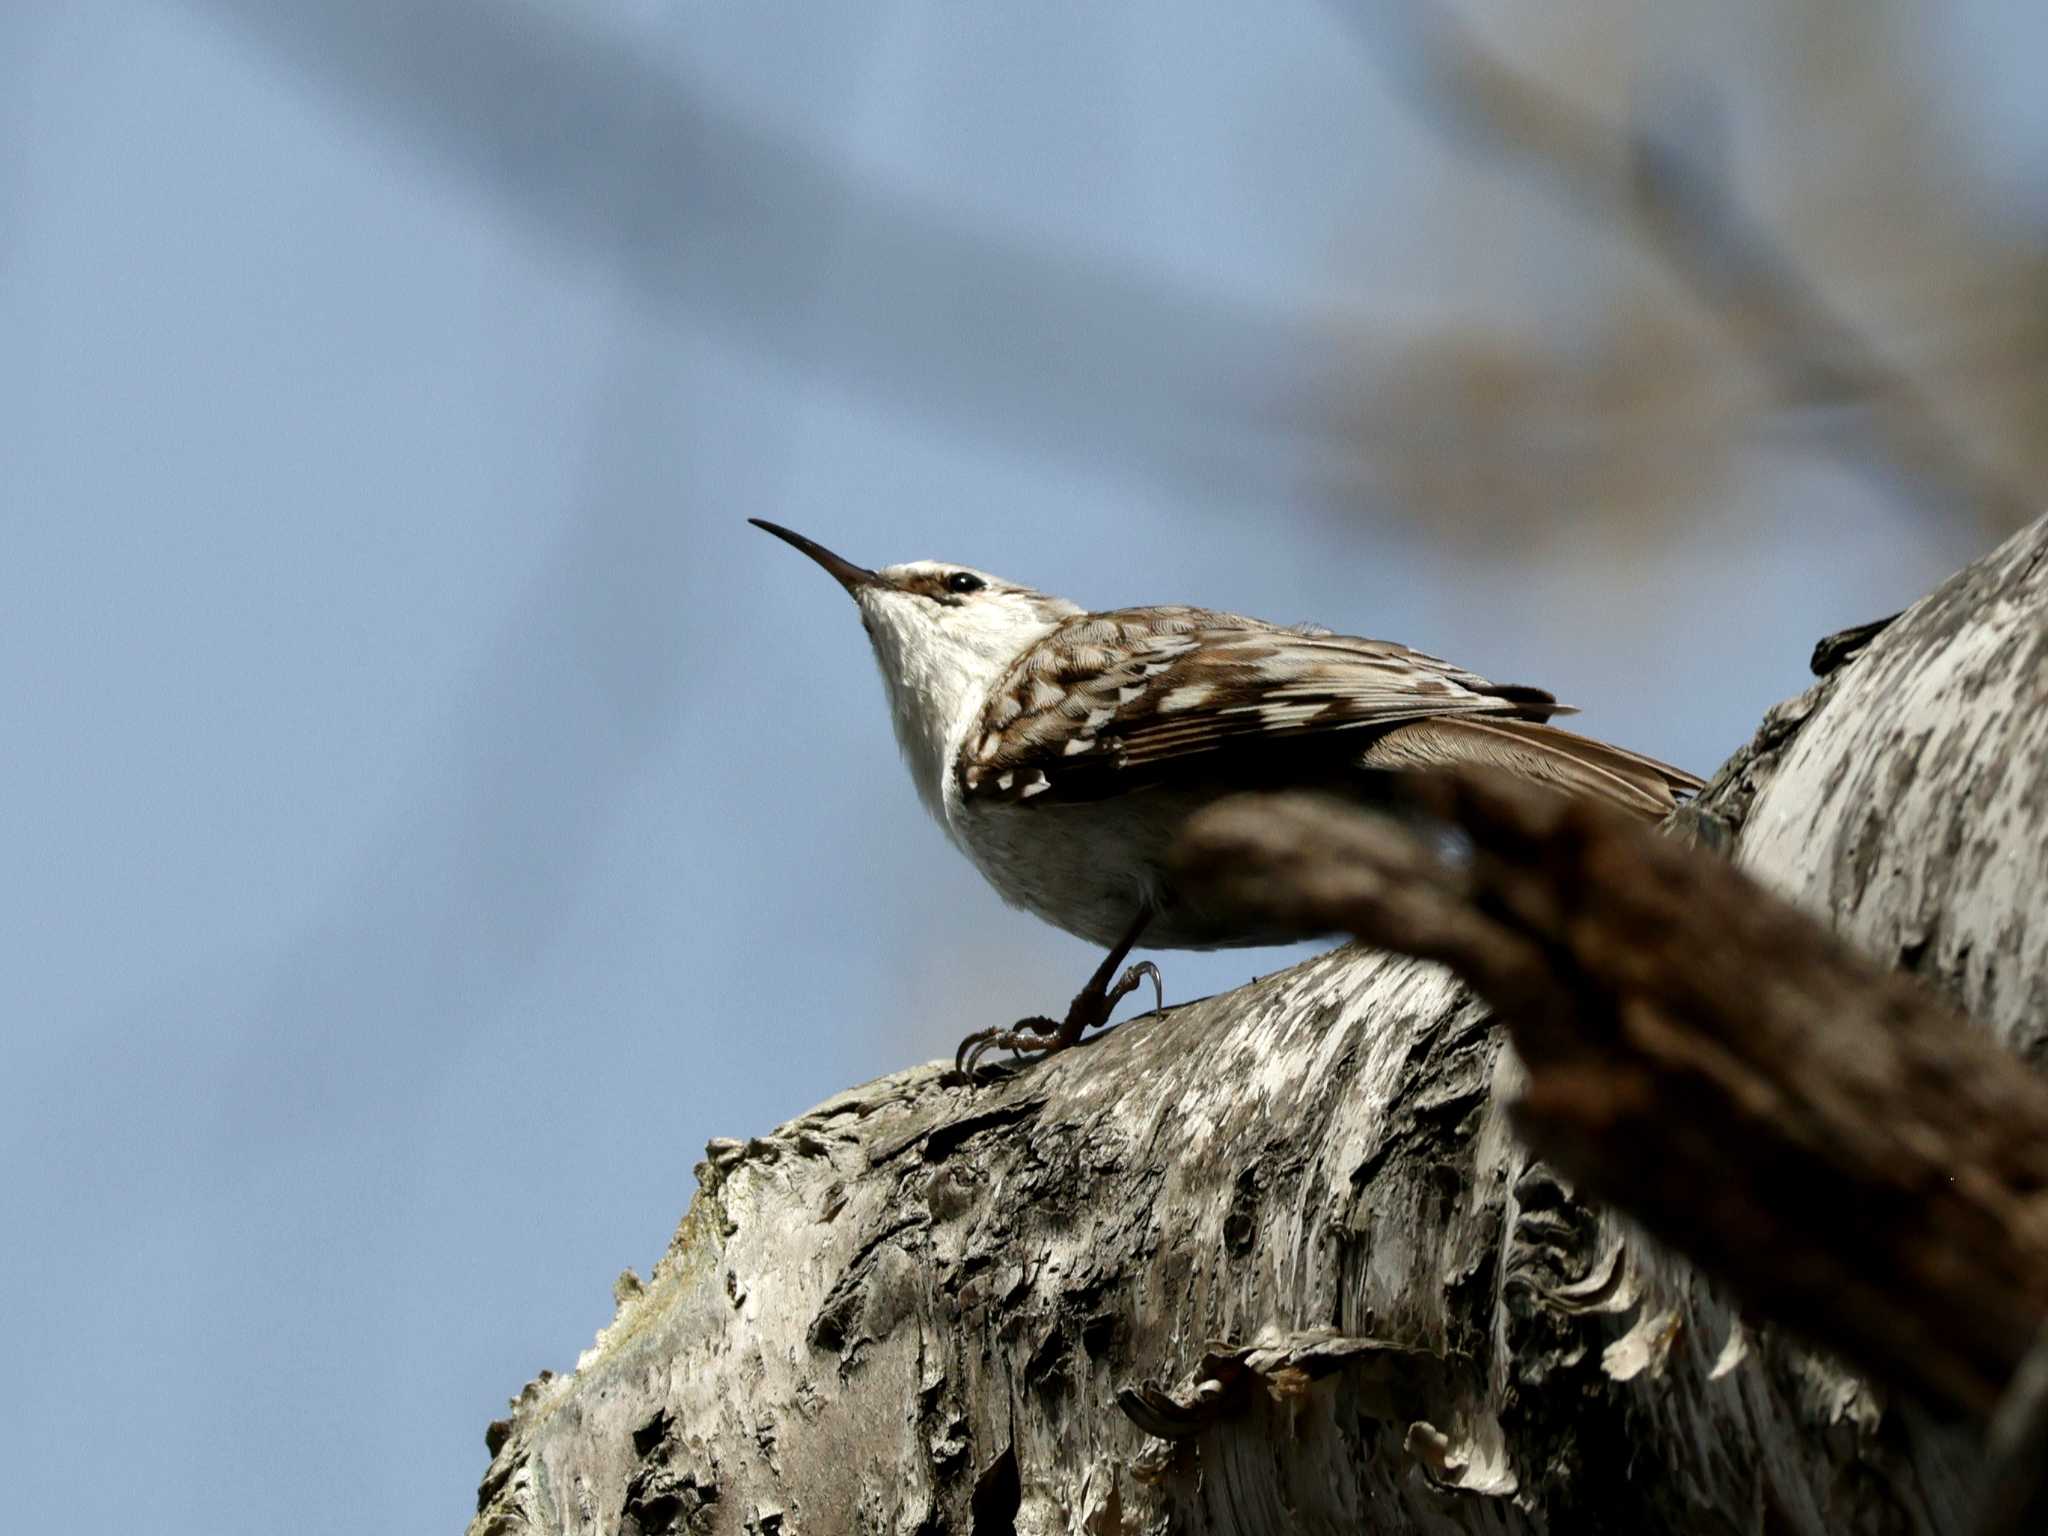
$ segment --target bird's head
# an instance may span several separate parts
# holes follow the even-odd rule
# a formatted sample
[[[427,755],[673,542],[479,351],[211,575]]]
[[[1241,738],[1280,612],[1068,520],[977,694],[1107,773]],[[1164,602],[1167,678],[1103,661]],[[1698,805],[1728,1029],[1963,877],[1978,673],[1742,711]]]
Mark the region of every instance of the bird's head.
[[[914,762],[938,752],[969,709],[977,709],[989,690],[1022,650],[1083,610],[1078,605],[966,566],[924,560],[872,570],[853,564],[806,537],[758,518],[748,521],[803,552],[833,576],[856,603],[889,692],[900,739]]]
[[[749,521],[800,550],[829,572],[855,601],[885,675],[912,676],[930,666],[953,667],[984,674],[990,683],[1024,648],[1082,610],[1078,605],[969,567],[933,561],[917,561],[874,570],[857,566],[801,535],[758,518]]]

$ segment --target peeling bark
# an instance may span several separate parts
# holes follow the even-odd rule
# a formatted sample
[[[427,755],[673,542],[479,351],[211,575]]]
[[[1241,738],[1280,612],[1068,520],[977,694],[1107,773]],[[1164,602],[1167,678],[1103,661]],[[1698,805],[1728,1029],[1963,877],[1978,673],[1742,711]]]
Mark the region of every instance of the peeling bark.
[[[1147,1017],[976,1090],[924,1066],[848,1091],[764,1138],[710,1147],[695,1200],[649,1283],[622,1283],[617,1315],[571,1376],[535,1381],[487,1437],[492,1456],[472,1532],[1616,1531],[1961,1531],[1982,1461],[1974,1436],[1883,1395],[1828,1359],[1737,1313],[1709,1281],[1531,1158],[1508,1122],[1524,1074],[1482,1005],[1439,967],[1348,946],[1229,994]],[[1911,969],[2036,1062],[2048,1046],[2048,958],[2038,914],[2048,897],[2048,521],[1943,585],[1805,695],[1774,710],[1688,818],[1703,839],[1735,839],[1742,864],[1879,959]]]

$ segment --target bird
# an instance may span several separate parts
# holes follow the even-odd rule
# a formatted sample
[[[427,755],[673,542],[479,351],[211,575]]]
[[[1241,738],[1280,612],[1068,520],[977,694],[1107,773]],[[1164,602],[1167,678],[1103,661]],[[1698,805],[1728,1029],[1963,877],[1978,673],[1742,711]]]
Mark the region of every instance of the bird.
[[[954,1064],[970,1081],[987,1051],[1048,1055],[1070,1047],[1148,978],[1163,1009],[1163,980],[1150,960],[1120,968],[1142,939],[1147,949],[1213,949],[1287,942],[1310,935],[1246,927],[1175,890],[1169,853],[1182,824],[1206,805],[1242,790],[1317,789],[1384,803],[1390,779],[1404,772],[1480,763],[1657,819],[1704,785],[1687,771],[1548,723],[1573,710],[1539,687],[1501,683],[1398,643],[1174,603],[1096,611],[972,567],[922,560],[870,570],[775,522],[747,520],[821,565],[855,602],[883,678],[897,741],[925,809],[1005,901],[1108,951],[1062,1017],[1035,1016],[966,1036]]]

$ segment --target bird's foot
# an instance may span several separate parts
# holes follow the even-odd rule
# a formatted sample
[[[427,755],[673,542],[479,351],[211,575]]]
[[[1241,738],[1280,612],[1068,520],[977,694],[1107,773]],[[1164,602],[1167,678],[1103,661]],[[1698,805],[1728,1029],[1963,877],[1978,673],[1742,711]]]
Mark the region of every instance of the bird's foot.
[[[956,1049],[955,1071],[971,1079],[975,1076],[980,1059],[989,1051],[1005,1049],[1017,1052],[1052,1049],[1051,1041],[1045,1037],[1057,1035],[1060,1023],[1042,1015],[1021,1020],[1009,1028],[996,1027],[975,1032],[964,1038]]]
[[[1073,1045],[1086,1030],[1106,1023],[1119,1002],[1148,978],[1154,983],[1156,1007],[1163,1010],[1163,982],[1157,966],[1148,960],[1130,965],[1112,986],[1105,986],[1100,972],[1075,996],[1064,1019],[1057,1021],[1041,1015],[1025,1019],[1010,1027],[979,1031],[966,1037],[956,1050],[956,1071],[972,1079],[983,1056],[992,1050],[1004,1049],[1019,1053],[1052,1054]]]

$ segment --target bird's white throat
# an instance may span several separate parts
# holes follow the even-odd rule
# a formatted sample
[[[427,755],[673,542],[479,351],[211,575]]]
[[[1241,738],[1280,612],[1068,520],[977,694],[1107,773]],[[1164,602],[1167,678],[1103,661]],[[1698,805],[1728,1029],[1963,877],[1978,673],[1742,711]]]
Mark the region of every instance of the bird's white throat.
[[[948,605],[883,584],[855,592],[889,697],[894,729],[920,796],[930,813],[949,829],[944,792],[959,745],[993,689],[1017,658],[1065,620],[1083,611],[1078,605],[1034,592],[991,591],[978,596],[975,602]],[[882,576],[898,580],[926,569],[923,563],[886,569]]]

